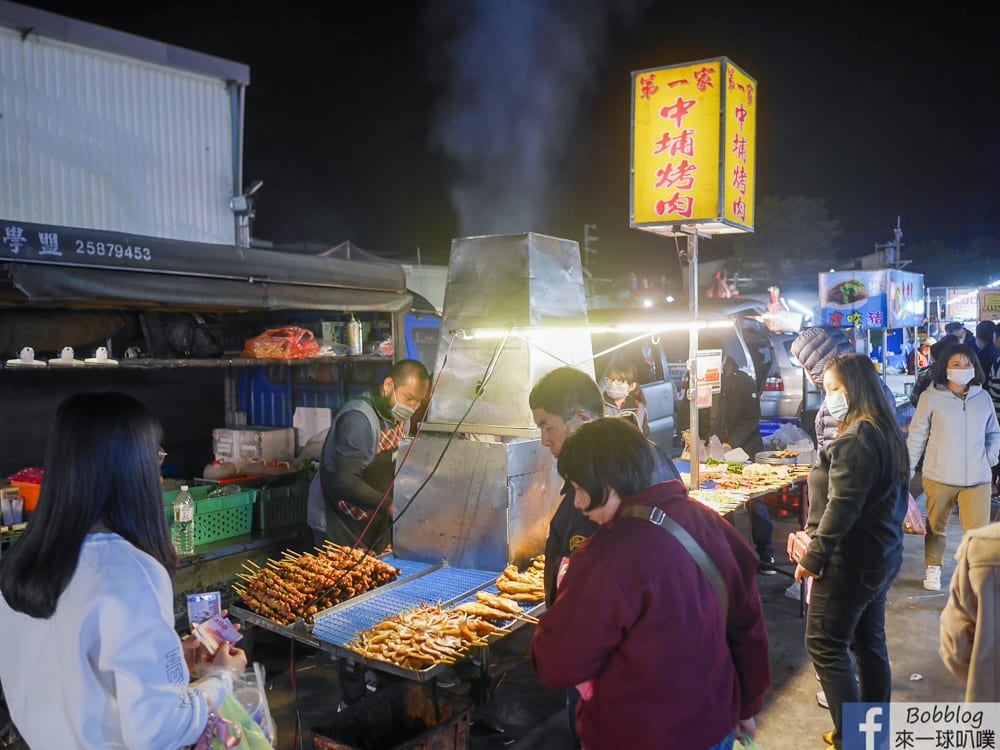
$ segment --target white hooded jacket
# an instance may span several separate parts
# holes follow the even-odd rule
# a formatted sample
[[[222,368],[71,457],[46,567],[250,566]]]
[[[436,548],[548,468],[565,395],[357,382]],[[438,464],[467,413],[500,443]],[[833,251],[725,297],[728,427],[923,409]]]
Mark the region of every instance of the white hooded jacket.
[[[964,399],[953,393],[946,385],[934,384],[922,393],[909,426],[907,442],[911,469],[911,476],[920,456],[924,455],[923,476],[937,482],[955,486],[968,487],[991,482],[991,466],[996,465],[1000,451],[1000,429],[990,396],[979,385],[971,384]]]

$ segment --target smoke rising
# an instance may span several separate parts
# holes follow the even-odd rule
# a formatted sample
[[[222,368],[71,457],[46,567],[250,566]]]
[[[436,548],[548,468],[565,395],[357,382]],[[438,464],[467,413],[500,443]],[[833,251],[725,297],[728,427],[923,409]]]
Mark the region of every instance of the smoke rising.
[[[554,190],[560,189],[559,172],[572,152],[575,129],[585,115],[581,106],[594,83],[614,21],[635,19],[643,3],[594,0],[440,0],[434,3],[427,17],[433,74],[442,94],[433,109],[431,143],[445,155],[450,165],[449,195],[455,212],[459,236],[542,231]]]

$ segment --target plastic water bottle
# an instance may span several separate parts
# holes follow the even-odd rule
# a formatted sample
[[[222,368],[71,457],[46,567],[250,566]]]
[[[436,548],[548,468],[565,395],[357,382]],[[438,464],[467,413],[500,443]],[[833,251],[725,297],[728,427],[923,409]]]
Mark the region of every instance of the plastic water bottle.
[[[173,506],[173,513],[174,521],[172,529],[172,541],[176,551],[180,555],[190,555],[194,553],[194,537],[195,533],[194,510],[194,500],[187,485],[181,485],[180,491],[176,497]]]
[[[347,324],[347,336],[348,340],[349,354],[354,355],[359,355],[363,353],[362,326],[352,312],[350,321]]]

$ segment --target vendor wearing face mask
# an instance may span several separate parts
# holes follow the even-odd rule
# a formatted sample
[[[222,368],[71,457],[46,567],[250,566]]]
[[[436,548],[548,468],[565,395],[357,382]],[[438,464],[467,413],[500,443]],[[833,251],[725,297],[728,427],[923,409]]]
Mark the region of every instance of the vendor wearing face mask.
[[[648,411],[645,397],[637,382],[635,368],[627,362],[618,359],[609,368],[605,376],[603,392],[604,398],[604,410],[605,416],[617,416],[628,413],[634,415],[635,422],[645,436],[649,437]]]
[[[907,441],[911,471],[923,455],[923,480],[928,514],[925,553],[926,574],[923,585],[926,590],[939,591],[942,585],[941,576],[948,521],[954,506],[958,504],[963,532],[987,525],[990,519],[991,467],[996,464],[1000,450],[1000,429],[990,395],[983,389],[984,375],[977,356],[967,345],[955,343],[946,346],[936,362],[932,384],[920,396],[909,428]]]
[[[430,375],[420,361],[406,359],[396,363],[382,382],[360,397],[346,402],[337,413],[324,442],[319,470],[310,489],[309,521],[318,545],[324,538],[345,546],[356,545],[380,553],[388,546],[393,512],[391,493],[385,497],[394,475],[396,451],[400,440],[409,434],[411,418],[427,399],[430,386]]]

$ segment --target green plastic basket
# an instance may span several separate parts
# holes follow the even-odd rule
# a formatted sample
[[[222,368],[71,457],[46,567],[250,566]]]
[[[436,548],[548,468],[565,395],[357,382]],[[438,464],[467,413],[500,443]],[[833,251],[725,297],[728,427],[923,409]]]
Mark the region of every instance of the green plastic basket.
[[[253,508],[257,495],[257,489],[252,489],[235,494],[209,499],[204,498],[216,487],[207,485],[195,485],[188,488],[195,501],[195,529],[194,542],[196,546],[252,533]],[[172,524],[172,505],[180,490],[162,493],[168,522]]]
[[[261,490],[259,503],[257,507],[256,518],[256,528],[261,531],[292,526],[307,524],[307,507],[310,482],[306,481],[284,486],[272,487],[266,487]]]

